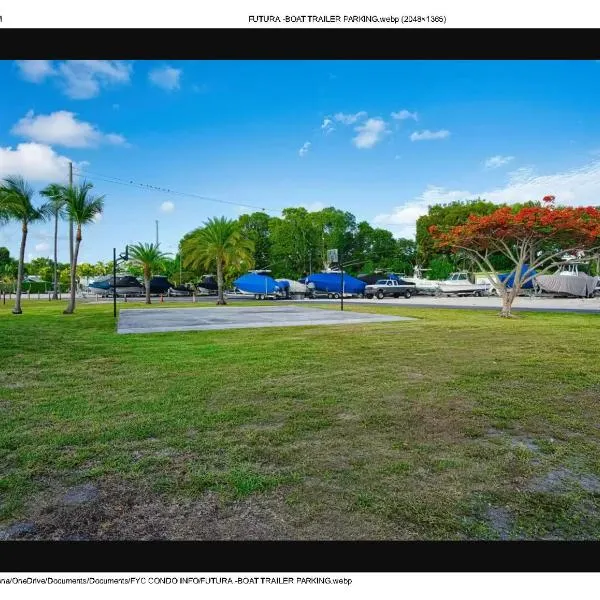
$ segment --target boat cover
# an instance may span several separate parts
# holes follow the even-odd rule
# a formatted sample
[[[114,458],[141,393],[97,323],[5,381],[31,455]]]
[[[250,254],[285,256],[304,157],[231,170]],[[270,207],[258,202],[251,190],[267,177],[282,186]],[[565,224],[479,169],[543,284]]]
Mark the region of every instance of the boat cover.
[[[164,276],[153,276],[150,281],[150,289],[151,293],[166,293],[169,288],[173,287],[172,283]]]
[[[210,275],[203,275],[200,281],[197,285],[197,287],[211,291],[218,291],[218,284],[214,276]]]
[[[512,288],[514,285],[515,274],[505,273],[498,276],[501,282],[505,283],[508,288]],[[533,274],[535,276],[536,272],[534,269],[530,269],[528,264],[523,264],[521,270],[521,272],[525,278]],[[532,278],[520,287],[523,289],[532,289],[534,286],[534,279]]]
[[[113,276],[111,275],[106,275],[98,278],[89,283],[87,287],[92,288],[107,290],[111,287]]]
[[[140,283],[136,277],[130,276],[125,276],[119,277],[119,275],[116,279],[116,284],[117,288],[126,287],[143,288],[144,286]],[[111,288],[113,283],[113,282],[112,278],[109,282]]]
[[[362,274],[358,276],[359,280],[364,282],[367,285],[372,285],[376,283],[376,281],[377,281],[383,278],[381,274],[377,274],[373,273],[374,274]]]
[[[233,283],[233,285],[243,292],[255,294],[271,294],[279,290],[279,287],[277,283],[272,277],[253,273],[248,273],[236,279]]]
[[[341,273],[317,273],[309,275],[306,279],[307,284],[313,284],[316,291],[321,291],[335,293],[341,293],[342,289],[342,277]],[[344,288],[344,292],[352,294],[360,294],[364,293],[366,283],[345,273],[343,274]]]
[[[539,275],[534,279],[541,290],[549,293],[560,294],[566,294],[581,297],[587,297],[593,294],[600,277],[593,277],[580,273],[577,275]]]

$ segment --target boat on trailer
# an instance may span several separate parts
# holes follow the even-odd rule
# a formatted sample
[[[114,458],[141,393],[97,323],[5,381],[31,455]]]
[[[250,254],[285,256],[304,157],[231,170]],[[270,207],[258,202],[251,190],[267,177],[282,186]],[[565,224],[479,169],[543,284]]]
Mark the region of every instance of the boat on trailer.
[[[337,271],[329,270],[318,273],[314,273],[306,277],[304,281],[308,288],[308,293],[310,297],[315,292],[326,293],[329,298],[339,298],[343,292],[344,297],[358,296],[362,297],[364,294],[366,283],[350,275],[346,272]]]
[[[579,265],[588,264],[584,261],[577,261],[575,260],[561,266],[554,274],[540,275],[535,276],[535,285],[537,293],[560,296],[590,298],[596,295],[600,294],[600,277],[596,276],[591,276],[579,271]]]
[[[417,291],[426,294],[435,294],[437,291],[441,281],[433,280],[423,277],[425,271],[429,271],[430,269],[423,268],[419,266],[415,266],[413,276],[408,277],[404,277],[404,280],[410,283],[414,283]]]
[[[257,299],[261,300],[266,299],[277,299],[286,295],[284,285],[279,283],[270,276],[271,271],[265,270],[259,271],[250,271],[235,280],[233,283],[236,289],[242,294],[253,296]]]
[[[460,271],[451,274],[448,279],[440,282],[437,286],[436,295],[468,295],[479,296],[488,295],[492,286],[491,283],[474,283],[471,279],[468,272],[464,271]]]
[[[116,279],[116,296],[140,296],[144,294],[145,290],[144,286],[138,281],[136,277],[129,275],[118,275]],[[97,278],[88,285],[88,293],[97,294],[101,296],[112,296],[114,292],[113,289],[113,275],[107,275]]]
[[[197,283],[196,287],[198,291],[201,295],[216,295],[218,292],[218,284],[215,275],[211,274],[205,274],[201,276],[200,281]]]
[[[308,291],[308,287],[306,283],[302,283],[299,281],[291,279],[281,278],[283,279],[277,279],[276,282],[284,292],[286,292],[288,297],[295,298],[303,298],[307,295]]]

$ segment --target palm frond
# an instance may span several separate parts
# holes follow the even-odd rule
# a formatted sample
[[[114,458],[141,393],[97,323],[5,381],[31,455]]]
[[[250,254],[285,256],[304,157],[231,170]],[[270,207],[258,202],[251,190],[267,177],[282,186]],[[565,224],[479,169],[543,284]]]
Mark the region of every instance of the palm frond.
[[[223,217],[208,219],[203,227],[196,230],[187,238],[182,243],[183,266],[197,270],[204,269],[210,269],[219,263],[224,267],[238,265],[243,262],[251,263],[254,244],[249,238],[243,237],[236,221]]]
[[[90,223],[94,221],[95,217],[102,213],[103,209],[105,196],[93,196],[90,192],[94,185],[88,182],[84,182],[75,186],[66,188],[64,197],[65,201],[65,211],[68,217],[79,227]]]
[[[35,193],[33,189],[22,176],[10,176],[5,178],[0,186],[0,220],[4,221],[11,220],[16,220],[28,223],[47,219],[48,213],[48,209],[45,204],[40,207],[35,207],[32,201]]]
[[[140,242],[129,246],[129,252],[130,260],[133,264],[141,267],[144,272],[144,276],[150,277],[154,273],[163,269],[164,263],[170,254],[164,253],[159,249],[159,244],[147,243]]]
[[[67,186],[60,184],[53,183],[48,185],[47,187],[40,191],[40,195],[48,198],[51,205],[53,216],[64,217],[65,213],[65,198],[67,190]]]

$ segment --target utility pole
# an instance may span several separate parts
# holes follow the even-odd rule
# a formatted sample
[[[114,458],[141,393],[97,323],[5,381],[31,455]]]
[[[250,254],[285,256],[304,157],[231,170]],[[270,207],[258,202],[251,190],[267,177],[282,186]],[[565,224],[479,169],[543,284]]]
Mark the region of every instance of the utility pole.
[[[113,248],[113,315],[115,319],[117,316],[117,291],[116,293],[117,285],[117,263],[116,248]]]
[[[159,243],[159,237],[158,220],[155,221],[156,227],[156,244],[158,247]]]
[[[127,262],[129,259],[128,248],[128,244],[125,248],[125,254],[120,254],[117,260],[116,248],[113,248],[113,315],[115,319],[117,316],[117,264],[119,261],[123,262]]]

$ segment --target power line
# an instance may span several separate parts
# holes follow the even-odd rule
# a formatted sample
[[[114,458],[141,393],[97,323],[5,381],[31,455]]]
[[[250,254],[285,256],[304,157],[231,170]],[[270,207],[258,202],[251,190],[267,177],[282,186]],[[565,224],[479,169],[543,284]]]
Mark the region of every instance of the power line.
[[[141,183],[131,180],[126,180],[121,178],[99,174],[81,169],[76,169],[77,174],[89,175],[101,181],[122,185],[126,185],[136,187],[147,190],[160,192],[178,196],[190,197],[213,202],[255,209],[265,212],[279,213],[282,209],[270,209],[238,202],[228,201],[192,193],[186,192],[181,192],[166,188],[149,184]]]

